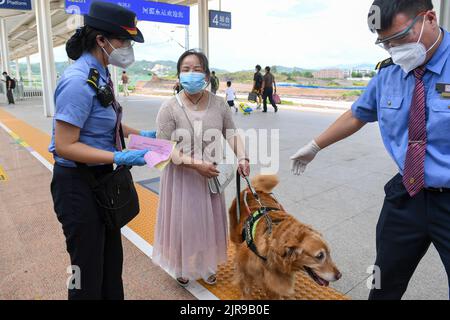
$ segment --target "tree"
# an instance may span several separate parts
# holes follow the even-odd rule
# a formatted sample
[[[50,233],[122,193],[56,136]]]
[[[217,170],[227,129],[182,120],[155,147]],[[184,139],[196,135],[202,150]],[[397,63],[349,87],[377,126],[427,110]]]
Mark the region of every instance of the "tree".
[[[363,77],[362,73],[357,72],[353,71],[352,74],[352,78],[361,78]]]

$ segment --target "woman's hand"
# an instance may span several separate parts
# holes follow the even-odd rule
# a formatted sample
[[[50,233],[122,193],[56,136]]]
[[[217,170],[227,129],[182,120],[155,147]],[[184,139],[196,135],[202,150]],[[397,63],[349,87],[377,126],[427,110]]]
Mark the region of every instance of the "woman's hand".
[[[244,177],[248,177],[250,174],[250,167],[249,160],[247,159],[241,159],[239,162],[238,171],[240,175],[244,178]]]
[[[123,151],[115,152],[114,155],[114,163],[118,165],[119,166],[123,165],[130,166],[144,166],[146,163],[144,156],[150,151],[148,150],[129,150],[127,151]]]
[[[141,131],[140,132],[140,136],[143,136],[144,137],[156,139],[157,133],[156,131],[147,131],[143,130]]]
[[[220,172],[219,172],[214,164],[206,162],[203,162],[203,163],[196,165],[196,170],[203,176],[207,178],[211,178],[216,177],[218,176]]]

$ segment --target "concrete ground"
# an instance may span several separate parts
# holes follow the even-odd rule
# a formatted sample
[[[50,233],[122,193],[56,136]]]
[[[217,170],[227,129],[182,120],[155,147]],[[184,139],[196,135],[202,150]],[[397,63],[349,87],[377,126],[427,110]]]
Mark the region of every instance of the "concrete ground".
[[[375,256],[375,229],[384,196],[383,186],[396,172],[396,168],[384,149],[380,137],[377,125],[368,125],[355,135],[321,152],[302,176],[296,177],[291,174],[289,156],[312,139],[330,124],[344,111],[315,109],[294,110],[290,108],[282,109],[275,115],[269,106],[269,113],[265,114],[258,112],[249,116],[235,115],[236,126],[243,129],[255,128],[268,129],[279,129],[280,134],[279,167],[280,184],[274,191],[287,210],[303,222],[308,223],[324,234],[332,250],[332,255],[344,277],[332,286],[354,299],[366,299],[368,295],[366,284],[368,276],[367,269],[373,264]],[[420,264],[409,286],[405,299],[448,299],[447,278],[440,257],[432,246]],[[133,96],[121,101],[125,111],[124,122],[136,128],[149,130],[154,128],[156,115],[164,98]],[[0,104],[2,108],[17,117],[47,133],[51,133],[51,119],[44,118],[40,100],[21,102],[11,108]],[[133,171],[136,182],[159,176],[159,171],[144,168],[138,168]],[[130,245],[129,249],[147,269],[147,274],[154,276],[163,271],[156,268]],[[235,191],[234,184],[226,190],[228,204],[233,199]],[[124,273],[133,274],[133,262],[127,261]],[[166,290],[153,292],[152,297],[168,297]],[[7,246],[10,238],[1,236],[0,248]],[[0,272],[7,267],[7,261],[0,259]],[[251,167],[253,175],[259,173],[259,166],[255,165]],[[140,282],[135,282],[134,290],[139,290]],[[171,286],[169,290],[180,290]],[[60,259],[67,259],[62,254]],[[0,140],[5,139],[1,134]],[[128,297],[134,296],[131,292]],[[4,214],[0,208],[0,214]],[[178,297],[183,298],[181,293]]]

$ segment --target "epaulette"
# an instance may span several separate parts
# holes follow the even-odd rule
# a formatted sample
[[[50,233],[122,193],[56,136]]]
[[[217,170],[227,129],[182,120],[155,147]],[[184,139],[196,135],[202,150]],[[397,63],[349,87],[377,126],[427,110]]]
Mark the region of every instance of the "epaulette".
[[[89,74],[87,81],[87,82],[96,92],[98,91],[99,79],[99,73],[97,69],[93,68],[91,68]]]
[[[383,68],[393,65],[394,63],[392,58],[387,58],[389,59],[386,59],[382,61],[377,64],[375,69],[377,70],[381,70]]]

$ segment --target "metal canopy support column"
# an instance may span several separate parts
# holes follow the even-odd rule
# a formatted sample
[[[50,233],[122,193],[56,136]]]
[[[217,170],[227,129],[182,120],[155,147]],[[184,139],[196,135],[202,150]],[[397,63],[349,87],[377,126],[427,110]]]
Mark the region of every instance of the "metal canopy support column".
[[[188,25],[186,26],[185,27],[185,51],[188,51],[190,49],[189,38],[189,25]]]
[[[53,38],[51,21],[50,2],[46,1],[35,0],[34,5],[36,16],[37,27],[38,43],[40,55],[40,61],[43,91],[44,114],[46,117],[50,117],[54,115],[54,93],[56,85],[56,72],[53,49]]]
[[[16,59],[15,62],[16,67],[15,72],[15,78],[18,80],[20,80],[20,72],[19,59]]]
[[[117,99],[119,96],[119,89],[118,72],[118,67],[112,66],[111,66],[110,70],[111,74],[110,74],[112,82],[113,82],[114,92]]]
[[[2,72],[6,71],[9,75],[10,71],[9,54],[9,50],[8,37],[6,27],[6,23],[5,19],[1,18],[0,19],[0,47],[2,60],[1,71]]]
[[[200,49],[204,52],[207,57],[209,57],[209,19],[208,0],[198,0],[198,6],[199,28],[199,45]]]
[[[32,72],[31,65],[30,56],[28,56],[26,57],[27,67],[27,79],[29,83],[30,86],[32,82]]]
[[[9,52],[8,37],[6,27],[5,19],[1,18],[0,19],[0,42],[1,64],[1,68],[0,73],[3,73],[5,71],[9,74],[10,70],[9,65]],[[3,92],[5,93],[4,98],[6,102],[6,86],[4,82],[1,82],[0,85],[3,86]],[[1,74],[0,77],[4,78]]]
[[[450,1],[446,0],[447,1],[441,1],[440,14],[440,23],[445,29],[450,30]]]

